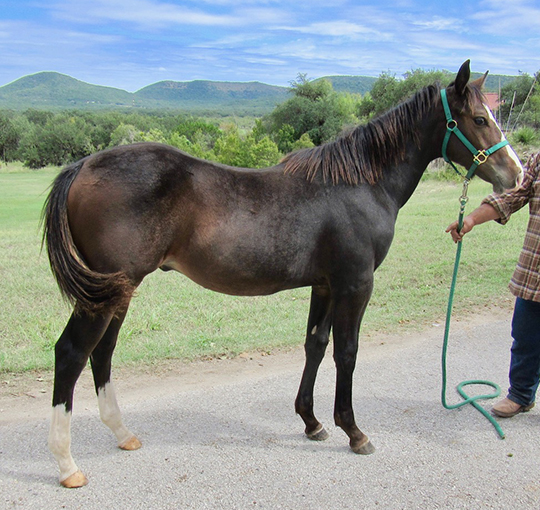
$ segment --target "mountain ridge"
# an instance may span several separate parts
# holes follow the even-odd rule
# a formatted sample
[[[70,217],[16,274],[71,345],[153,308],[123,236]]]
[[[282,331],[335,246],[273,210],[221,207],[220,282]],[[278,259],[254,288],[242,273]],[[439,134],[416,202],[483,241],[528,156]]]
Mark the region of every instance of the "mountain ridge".
[[[165,109],[175,109],[199,113],[210,113],[260,115],[270,112],[278,104],[286,100],[290,92],[290,87],[270,85],[258,81],[242,82],[234,82],[203,80],[181,81],[165,80],[148,85],[134,92],[129,92],[122,89],[88,83],[55,71],[43,71],[38,73],[27,75],[0,87],[0,109],[22,110],[30,108],[51,110],[74,109],[90,110],[95,109],[133,108],[150,110]],[[317,78],[329,80],[336,91],[364,94],[370,91],[378,77],[341,75]],[[487,84],[487,91],[496,91],[499,83],[503,85],[516,77],[497,75],[488,75]]]
[[[64,109],[91,109],[124,108],[157,109],[210,110],[215,111],[222,108],[227,112],[234,111],[239,109],[251,114],[266,114],[289,97],[289,87],[271,85],[256,81],[244,82],[234,82],[203,80],[182,81],[165,80],[148,85],[134,92],[129,92],[117,88],[91,84],[55,71],[43,71],[25,76],[0,87],[0,108],[18,110],[30,108],[59,110]],[[363,91],[369,90],[375,78],[364,77],[368,83],[361,86]],[[359,77],[355,77],[355,83],[350,88],[352,93],[359,82]]]

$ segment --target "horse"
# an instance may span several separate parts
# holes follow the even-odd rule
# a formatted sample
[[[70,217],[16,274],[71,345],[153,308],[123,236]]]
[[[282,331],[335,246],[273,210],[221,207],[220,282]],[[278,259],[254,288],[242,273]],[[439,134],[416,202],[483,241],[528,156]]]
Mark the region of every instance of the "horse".
[[[391,244],[398,212],[412,195],[429,163],[447,152],[450,160],[466,167],[476,160],[478,176],[491,183],[497,192],[518,185],[523,171],[519,158],[506,142],[480,91],[487,75],[470,81],[470,62],[466,60],[447,89],[435,82],[384,114],[326,144],[289,154],[276,166],[259,170],[231,167],[196,158],[174,148],[156,143],[141,143],[100,151],[64,168],[55,179],[43,209],[44,239],[52,271],[63,295],[73,306],[73,311],[56,344],[52,417],[48,445],[58,464],[60,483],[66,487],[81,487],[88,482],[70,454],[73,389],[89,358],[102,421],[112,430],[121,449],[134,450],[142,446],[138,438],[123,424],[111,377],[111,359],[132,295],[145,276],[158,269],[178,271],[203,287],[226,294],[245,296],[266,295],[293,288],[311,286],[311,297],[305,341],[305,364],[294,408],[304,422],[306,437],[323,441],[329,434],[313,413],[313,393],[316,376],[332,333],[336,373],[334,421],[348,436],[351,450],[358,454],[371,454],[375,447],[357,426],[352,405],[352,378],[356,362],[360,325],[373,289],[373,273],[383,261]],[[458,126],[474,147],[503,147],[479,160],[456,136],[445,141],[445,133]],[[454,118],[446,122],[442,99],[442,90]]]

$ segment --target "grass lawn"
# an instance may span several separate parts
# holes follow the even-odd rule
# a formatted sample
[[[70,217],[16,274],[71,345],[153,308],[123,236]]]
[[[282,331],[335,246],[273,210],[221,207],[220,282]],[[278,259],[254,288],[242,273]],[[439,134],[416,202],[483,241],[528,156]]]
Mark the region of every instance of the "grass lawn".
[[[192,359],[203,356],[233,356],[247,350],[270,351],[279,347],[302,344],[305,331],[310,289],[299,289],[265,297],[237,298],[207,291],[177,273],[157,272],[148,276],[139,289],[122,330],[114,364],[153,363],[165,358]],[[12,166],[0,168],[0,287],[2,303],[0,310],[0,372],[18,372],[36,369],[52,369],[54,345],[70,314],[70,310],[62,301],[50,271],[45,253],[41,253],[40,212],[50,184],[58,169],[31,171]],[[363,336],[379,332],[395,332],[403,328],[418,328],[444,319],[456,247],[444,230],[449,223],[457,218],[461,188],[459,184],[424,180],[398,218],[394,243],[386,260],[376,274],[375,290],[362,327]],[[516,214],[508,226],[504,227],[494,223],[481,226],[468,235],[464,243],[455,304],[455,314],[474,313],[482,307],[496,305],[508,307],[514,302],[506,287],[521,247],[528,215],[524,209]],[[470,201],[466,212],[471,211],[490,190],[490,186],[475,178],[469,189]]]

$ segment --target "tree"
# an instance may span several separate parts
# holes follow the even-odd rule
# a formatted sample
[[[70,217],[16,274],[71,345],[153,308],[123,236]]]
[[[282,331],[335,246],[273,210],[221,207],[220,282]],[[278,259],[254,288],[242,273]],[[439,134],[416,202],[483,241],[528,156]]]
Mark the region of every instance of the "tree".
[[[304,133],[299,139],[292,144],[291,151],[294,151],[306,148],[311,148],[315,146],[309,137],[308,133]]]
[[[387,73],[382,73],[374,84],[370,92],[369,96],[366,95],[360,104],[358,110],[358,114],[362,117],[369,117],[378,115],[396,106],[410,97],[423,88],[436,82],[440,82],[443,86],[447,86],[453,79],[453,75],[446,71],[424,71],[420,69],[416,69],[405,74],[402,80],[397,79],[395,75],[391,75]]]
[[[229,126],[222,137],[217,140],[214,149],[216,160],[224,164],[238,167],[251,168],[261,168],[275,165],[280,160],[281,154],[276,144],[267,136],[257,139],[255,135],[251,132],[244,140],[240,137],[237,126]]]
[[[522,125],[529,125],[538,127],[539,113],[538,106],[540,106],[540,102],[538,98],[540,94],[540,72],[534,77],[524,73],[512,81],[502,87],[500,97],[501,124],[511,129],[514,127],[519,120]],[[527,111],[524,107],[528,107]]]
[[[203,119],[200,119],[191,117],[181,121],[174,130],[180,136],[184,135],[188,139],[193,141],[195,137],[200,136],[201,133],[207,135],[209,139],[213,139],[214,141],[222,135],[221,131],[218,126]]]
[[[186,135],[181,135],[174,131],[171,135],[168,141],[168,144],[190,154],[191,155],[203,159],[215,160],[216,159],[215,155],[212,150],[206,150],[197,140],[193,141],[189,140]]]
[[[295,131],[294,127],[289,124],[283,124],[277,133],[273,137],[279,149],[282,153],[286,154],[292,151],[293,147],[297,140]],[[305,132],[300,138],[303,136],[310,136]]]
[[[168,143],[163,133],[160,129],[155,128],[151,128],[149,131],[140,133],[140,141],[151,142],[164,143]]]
[[[16,154],[19,143],[20,135],[13,121],[11,116],[3,112],[0,112],[0,158],[4,161],[12,161],[16,158]]]
[[[137,142],[142,141],[142,132],[134,126],[130,124],[122,123],[116,127],[111,134],[110,139],[110,147],[131,144]]]
[[[291,89],[296,97],[302,97],[314,102],[320,100],[327,98],[333,91],[333,87],[330,81],[324,79],[312,81],[307,78],[307,74],[303,73],[299,73],[296,81],[291,82]]]
[[[35,125],[43,126],[55,115],[49,111],[38,110],[30,108],[24,112],[24,116],[28,119],[29,122]]]
[[[82,158],[96,151],[91,143],[89,127],[81,117],[65,114],[56,114],[43,125],[34,125],[34,129],[29,132],[25,140],[25,146],[23,153],[25,164],[31,168],[38,168],[48,165],[60,166]]]
[[[188,152],[199,157],[205,157],[205,154],[211,155],[216,142],[223,134],[220,128],[216,125],[203,119],[199,119],[191,117],[180,122],[175,129],[171,137],[172,145],[182,148],[178,143],[183,145],[186,143],[181,139],[185,138],[191,147],[191,151]]]
[[[368,113],[376,115],[398,104],[400,96],[398,91],[399,83],[395,75],[391,75],[387,73],[382,73],[372,87],[370,93],[373,110]]]
[[[290,90],[295,96],[276,107],[274,111],[263,119],[267,131],[271,136],[282,152],[288,152],[292,146],[303,134],[307,133],[314,144],[318,145],[336,138],[340,133],[344,124],[350,123],[356,120],[354,113],[356,108],[355,102],[351,100],[353,96],[341,94],[334,91],[331,83],[327,80],[309,81],[305,74],[299,74],[297,80],[293,82]]]

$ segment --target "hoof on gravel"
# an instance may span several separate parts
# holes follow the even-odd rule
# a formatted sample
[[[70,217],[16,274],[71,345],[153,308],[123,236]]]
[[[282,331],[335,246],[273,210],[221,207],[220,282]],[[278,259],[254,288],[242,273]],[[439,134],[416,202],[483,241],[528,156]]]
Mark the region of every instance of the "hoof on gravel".
[[[67,488],[78,488],[87,485],[88,481],[84,474],[79,470],[65,479],[60,481],[61,485]]]
[[[371,454],[375,452],[375,448],[369,440],[367,437],[364,442],[363,440],[359,445],[353,446],[351,443],[351,448],[354,453],[362,455],[367,455]]]
[[[328,439],[329,435],[322,425],[319,425],[314,431],[310,433],[306,432],[306,436],[311,440],[316,441],[323,441],[327,439]]]
[[[119,448],[124,450],[131,451],[139,449],[142,445],[138,438],[136,436],[132,436],[132,437],[121,444],[119,444]]]

